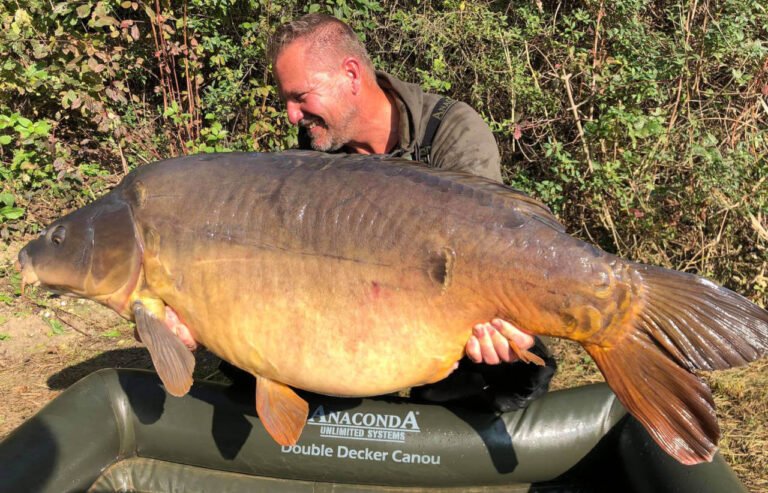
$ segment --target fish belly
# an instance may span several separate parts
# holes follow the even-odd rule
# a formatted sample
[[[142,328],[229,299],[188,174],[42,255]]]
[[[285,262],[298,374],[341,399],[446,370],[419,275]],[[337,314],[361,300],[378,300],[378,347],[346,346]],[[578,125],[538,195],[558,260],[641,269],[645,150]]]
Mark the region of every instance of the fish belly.
[[[189,326],[196,340],[229,362],[252,373],[307,390],[331,395],[358,396],[383,394],[445,378],[460,358],[473,324],[492,318],[493,310],[489,303],[472,302],[476,297],[463,299],[455,292],[447,293],[426,276],[407,268],[390,268],[359,261],[298,253],[232,248],[226,254],[210,252],[188,266],[171,262],[178,271],[152,275],[153,286],[167,286],[158,292],[180,315]],[[171,281],[180,277],[186,279],[180,283]]]

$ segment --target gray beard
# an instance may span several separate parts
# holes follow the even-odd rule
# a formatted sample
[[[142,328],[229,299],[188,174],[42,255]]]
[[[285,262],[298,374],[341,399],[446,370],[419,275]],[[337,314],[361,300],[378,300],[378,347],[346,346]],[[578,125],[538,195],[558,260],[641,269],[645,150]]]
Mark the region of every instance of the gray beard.
[[[340,143],[336,142],[333,138],[325,145],[321,145],[316,142],[314,138],[310,135],[310,145],[312,148],[314,150],[322,152],[334,152],[342,148],[345,143]]]
[[[351,129],[351,123],[354,119],[356,108],[350,106],[347,112],[343,115],[341,127],[331,134],[328,128],[323,120],[319,119],[314,119],[324,127],[327,133],[328,141],[325,145],[318,144],[311,132],[307,131],[310,139],[310,145],[314,150],[322,152],[333,152],[337,151],[346,145],[350,141]]]

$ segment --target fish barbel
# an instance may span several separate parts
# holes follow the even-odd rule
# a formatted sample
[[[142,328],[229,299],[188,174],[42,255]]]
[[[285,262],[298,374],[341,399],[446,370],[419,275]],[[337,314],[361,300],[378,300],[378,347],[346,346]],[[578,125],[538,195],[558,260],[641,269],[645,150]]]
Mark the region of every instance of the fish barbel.
[[[165,307],[172,307],[197,341],[222,358],[257,376],[257,412],[268,431],[280,444],[296,443],[306,420],[307,405],[290,387],[337,396],[378,395],[443,379],[460,359],[473,325],[499,316],[528,333],[577,340],[594,359],[618,398],[667,452],[686,465],[711,460],[719,434],[711,391],[692,371],[731,368],[757,359],[768,350],[768,313],[744,297],[697,276],[624,260],[570,236],[542,203],[505,186],[471,175],[432,170],[403,161],[367,156],[334,156],[316,153],[289,152],[280,154],[209,154],[174,159],[139,167],[106,196],[56,221],[19,253],[23,281],[97,300],[135,322],[164,384],[173,395],[184,395],[191,385],[194,359],[187,347],[166,326]]]

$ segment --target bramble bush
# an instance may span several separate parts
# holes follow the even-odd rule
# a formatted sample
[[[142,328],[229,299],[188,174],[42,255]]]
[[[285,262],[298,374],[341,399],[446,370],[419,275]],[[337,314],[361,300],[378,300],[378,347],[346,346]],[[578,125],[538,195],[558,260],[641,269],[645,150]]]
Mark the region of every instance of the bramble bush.
[[[690,2],[637,0],[561,2],[471,2],[452,0],[437,2],[354,0],[295,1],[281,0],[202,0],[141,2],[132,0],[26,1],[0,0],[0,230],[5,240],[31,233],[67,208],[81,205],[118,182],[130,169],[155,160],[188,153],[239,150],[275,151],[296,145],[296,133],[285,117],[264,55],[269,36],[280,23],[307,12],[324,11],[346,20],[361,34],[378,67],[429,89],[466,101],[483,114],[496,135],[502,154],[506,181],[544,200],[574,233],[622,256],[706,275],[765,305],[768,300],[768,158],[768,10],[760,1],[732,0]]]

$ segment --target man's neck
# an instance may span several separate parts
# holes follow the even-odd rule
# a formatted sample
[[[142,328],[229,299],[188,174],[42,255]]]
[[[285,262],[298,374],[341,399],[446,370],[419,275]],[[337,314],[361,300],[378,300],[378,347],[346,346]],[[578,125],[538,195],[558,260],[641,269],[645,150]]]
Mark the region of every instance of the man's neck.
[[[356,124],[358,131],[354,139],[347,143],[345,147],[349,152],[364,154],[385,154],[391,152],[399,142],[399,113],[394,96],[385,91],[374,82],[367,92],[368,99],[360,107]]]

